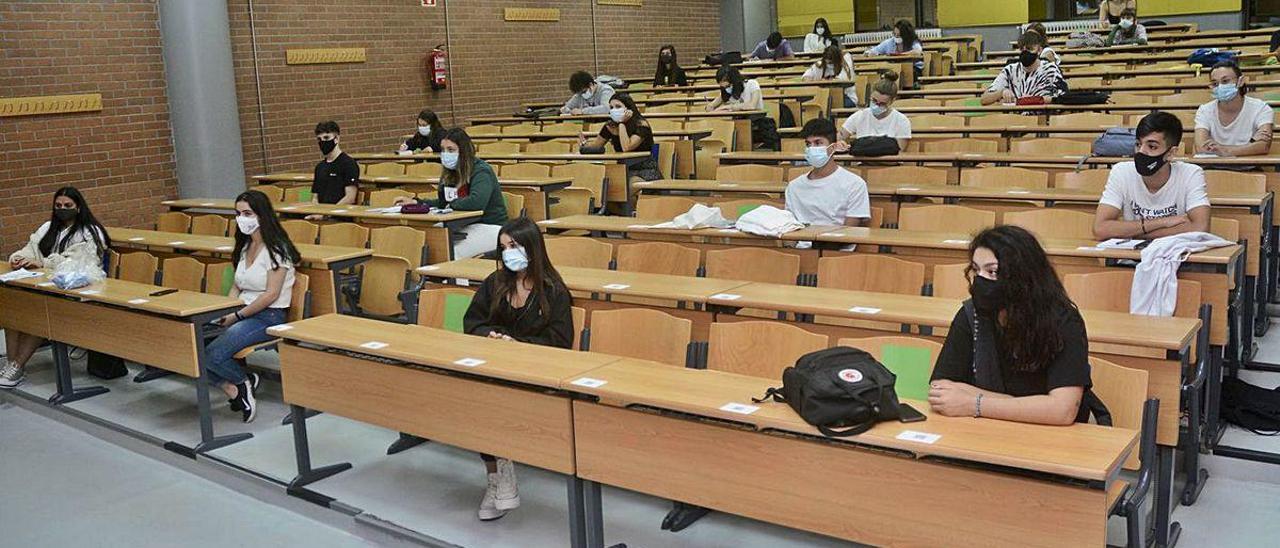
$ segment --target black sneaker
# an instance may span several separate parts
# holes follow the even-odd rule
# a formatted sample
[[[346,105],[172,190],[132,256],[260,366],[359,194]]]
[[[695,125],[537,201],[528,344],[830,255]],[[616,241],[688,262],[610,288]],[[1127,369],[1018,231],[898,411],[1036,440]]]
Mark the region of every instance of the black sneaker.
[[[235,400],[239,407],[243,417],[243,422],[248,423],[253,421],[256,415],[256,403],[251,384],[247,381],[237,385],[237,396]]]
[[[238,397],[227,400],[231,410],[237,412],[243,411],[243,405]]]
[[[255,393],[259,388],[261,380],[260,375],[254,372],[247,372],[246,374],[248,382]]]

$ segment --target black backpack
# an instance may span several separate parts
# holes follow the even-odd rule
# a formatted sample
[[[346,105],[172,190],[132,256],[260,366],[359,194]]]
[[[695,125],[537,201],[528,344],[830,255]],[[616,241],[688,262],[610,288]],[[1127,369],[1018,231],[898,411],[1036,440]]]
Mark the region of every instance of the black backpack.
[[[763,397],[752,401],[757,403],[770,399],[789,404],[806,422],[817,427],[820,432],[831,437],[845,437],[864,433],[879,422],[900,419],[899,403],[894,389],[896,376],[864,350],[847,347],[834,347],[809,353],[799,358],[795,366],[784,369],[781,388],[769,388]]]
[[[1233,376],[1222,379],[1220,416],[1227,421],[1257,434],[1270,436],[1280,434],[1280,387],[1271,390],[1253,385]]]
[[[886,136],[868,136],[855,139],[851,144],[849,153],[853,156],[866,157],[885,156],[896,155],[900,153],[899,145],[896,139]]]
[[[1106,104],[1110,98],[1110,94],[1106,92],[1089,90],[1076,90],[1074,91],[1068,91],[1052,99],[1053,104],[1072,105],[1085,105]]]

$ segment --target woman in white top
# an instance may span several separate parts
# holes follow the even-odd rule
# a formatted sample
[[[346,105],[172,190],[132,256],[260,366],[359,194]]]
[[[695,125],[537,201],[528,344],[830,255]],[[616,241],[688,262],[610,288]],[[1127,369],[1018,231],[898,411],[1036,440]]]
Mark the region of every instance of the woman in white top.
[[[873,56],[898,55],[923,52],[923,48],[912,23],[906,20],[899,20],[893,25],[892,36],[875,46],[866,50],[865,55]],[[919,60],[914,63],[916,74],[919,77],[923,69],[923,60]]]
[[[716,80],[723,91],[705,108],[708,111],[764,110],[764,102],[760,84],[755,80],[745,80],[737,68],[730,66],[723,66],[717,71]]]
[[[208,345],[209,364],[206,370],[209,380],[228,394],[231,410],[242,412],[244,422],[251,422],[256,414],[256,402],[253,393],[259,381],[257,374],[246,374],[232,357],[243,348],[271,340],[266,329],[285,322],[295,280],[295,265],[301,261],[300,255],[281,226],[268,198],[261,191],[251,190],[238,195],[235,201],[237,230],[232,258],[236,268],[230,296],[239,298],[246,306],[217,320],[226,330]]]
[[[16,269],[55,268],[58,264],[69,259],[77,259],[100,266],[103,258],[110,246],[110,241],[104,228],[93,215],[81,193],[75,187],[63,187],[55,192],[50,220],[42,224],[30,237],[26,246],[9,256],[9,267]],[[5,329],[7,354],[0,372],[0,388],[14,388],[23,382],[25,365],[45,339],[12,329]]]
[[[843,53],[839,45],[834,45],[824,49],[820,59],[808,68],[801,78],[806,81],[829,80],[854,80],[855,74],[851,55]],[[844,108],[855,108],[858,102],[856,86],[850,86],[845,88]]]
[[[1245,96],[1246,80],[1237,64],[1231,61],[1224,61],[1215,65],[1210,72],[1210,87],[1215,99],[1199,107],[1195,117],[1195,141],[1197,153],[1224,156],[1247,156],[1268,154],[1271,146],[1274,117],[1273,108],[1260,99]]]
[[[884,136],[894,138],[898,143],[900,151],[905,151],[911,135],[911,125],[907,116],[891,107],[898,96],[897,74],[891,71],[883,71],[880,80],[873,85],[868,108],[862,109],[849,116],[840,127],[840,140],[845,141],[858,138],[874,136]],[[837,145],[837,150],[843,152],[848,147]]]
[[[831,32],[830,27],[825,18],[817,18],[814,23],[813,31],[805,36],[803,52],[807,53],[815,53],[824,51],[828,47],[834,45],[838,45]]]

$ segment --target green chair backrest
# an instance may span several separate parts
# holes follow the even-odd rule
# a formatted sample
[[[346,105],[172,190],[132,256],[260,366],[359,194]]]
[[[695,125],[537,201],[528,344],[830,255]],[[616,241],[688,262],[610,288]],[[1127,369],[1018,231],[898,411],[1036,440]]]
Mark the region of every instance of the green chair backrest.
[[[881,348],[881,362],[896,375],[895,391],[900,398],[912,399],[924,401],[928,399],[929,386],[932,365],[929,348],[925,348],[888,344]]]

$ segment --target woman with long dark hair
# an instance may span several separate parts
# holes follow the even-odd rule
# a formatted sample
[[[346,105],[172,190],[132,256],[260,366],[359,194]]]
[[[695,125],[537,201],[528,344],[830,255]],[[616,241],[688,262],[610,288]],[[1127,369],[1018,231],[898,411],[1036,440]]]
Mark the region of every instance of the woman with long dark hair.
[[[856,75],[853,65],[852,57],[848,54],[844,53],[838,45],[832,45],[823,50],[820,59],[808,68],[801,78],[807,81],[832,80],[842,80],[851,81],[855,79]],[[858,106],[857,85],[845,87],[845,97],[843,103],[845,108],[854,108]]]
[[[706,107],[706,111],[726,111],[764,110],[765,106],[761,86],[757,80],[744,78],[740,71],[735,67],[726,65],[719,68],[716,74],[716,81],[721,89],[719,94]],[[751,118],[753,143],[767,149],[778,150],[780,146],[776,120],[764,115]]]
[[[468,334],[496,339],[563,348],[571,348],[574,335],[571,309],[572,299],[562,279],[548,258],[542,235],[536,224],[527,218],[519,217],[502,226],[497,238],[497,268],[478,288],[464,318],[464,330]],[[479,519],[486,521],[497,519],[519,506],[520,502],[514,466],[510,460],[482,454],[488,474],[488,484],[478,512]]]
[[[9,256],[9,265],[13,268],[55,268],[60,262],[70,259],[76,259],[100,265],[110,246],[110,240],[104,227],[94,216],[82,194],[74,187],[66,186],[55,191],[49,220],[42,224],[30,237],[26,246]],[[5,329],[7,354],[0,372],[0,388],[14,388],[25,380],[24,369],[31,357],[44,341],[43,338],[11,329]]]
[[[618,152],[652,152],[654,145],[652,129],[629,94],[615,94],[610,100],[610,119],[594,137],[585,133],[581,135],[580,148],[585,147],[601,148],[607,142]],[[656,159],[651,156],[633,163],[629,163],[627,168],[628,178],[631,182],[657,180],[662,178]]]
[[[825,18],[820,17],[815,20],[812,32],[806,35],[804,42],[804,47],[803,51],[806,53],[815,53],[824,51],[826,48],[839,45],[836,41],[831,31],[830,26]]]
[[[295,282],[295,267],[301,260],[301,256],[282,227],[267,196],[259,191],[251,190],[236,196],[235,203],[237,228],[232,258],[235,265],[234,283],[228,296],[240,299],[244,307],[216,321],[227,329],[207,346],[209,364],[206,370],[208,380],[227,394],[232,410],[241,412],[244,423],[251,422],[256,415],[257,406],[254,396],[259,380],[257,373],[246,373],[234,359],[234,355],[244,348],[270,340],[266,329],[285,322],[287,309],[291,306],[292,289]]]
[[[656,71],[653,83],[654,87],[669,86],[684,86],[689,85],[684,71],[679,64],[676,50],[674,46],[668,44],[660,48]]]
[[[1088,420],[1086,393],[1091,386],[1087,336],[1083,320],[1066,293],[1042,247],[1031,233],[1017,226],[1007,225],[983,230],[970,243],[971,262],[966,270],[971,296],[955,316],[933,372],[929,400],[933,411],[948,416],[986,417],[1020,422],[1061,425]]]
[[[459,231],[465,235],[465,239],[453,243],[453,256],[458,259],[470,258],[490,250],[494,239],[508,215],[496,173],[490,165],[477,157],[476,149],[469,135],[462,128],[452,128],[445,131],[440,142],[440,159],[443,167],[436,198],[425,200],[410,198],[397,198],[396,205],[415,202],[438,208],[448,208],[458,211],[482,211],[483,215],[476,222],[464,227]]]
[[[416,151],[437,152],[440,148],[440,143],[445,130],[437,114],[429,109],[424,109],[416,116],[416,132],[400,146],[400,151]]]
[[[903,19],[896,21],[892,28],[892,36],[866,51],[865,55],[898,55],[923,52],[923,46],[919,39],[914,26],[910,21]],[[919,76],[923,68],[923,59],[915,62],[916,75]]]

